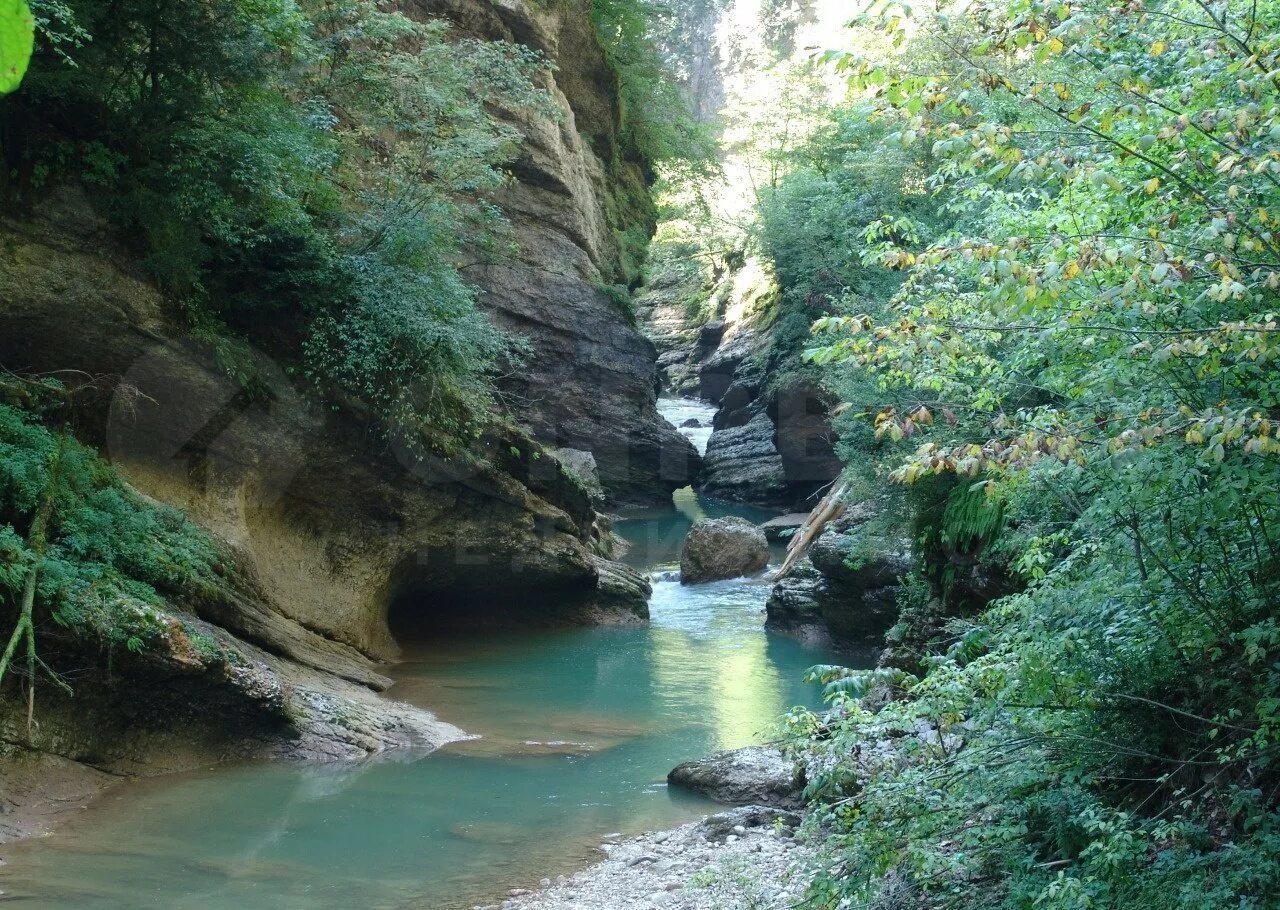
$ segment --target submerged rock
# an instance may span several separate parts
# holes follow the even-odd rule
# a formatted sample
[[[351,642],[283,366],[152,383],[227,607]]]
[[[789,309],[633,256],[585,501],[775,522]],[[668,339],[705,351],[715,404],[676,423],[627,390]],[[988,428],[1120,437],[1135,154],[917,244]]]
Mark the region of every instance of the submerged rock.
[[[699,793],[717,801],[733,805],[796,809],[802,805],[803,775],[794,762],[786,758],[776,749],[761,747],[749,747],[743,749],[721,752],[705,758],[683,764],[672,770],[667,778],[669,784]]]
[[[681,582],[691,584],[733,578],[760,572],[767,567],[769,556],[768,544],[763,532],[745,519],[730,517],[719,519],[704,519],[695,523],[685,540],[681,555]]]

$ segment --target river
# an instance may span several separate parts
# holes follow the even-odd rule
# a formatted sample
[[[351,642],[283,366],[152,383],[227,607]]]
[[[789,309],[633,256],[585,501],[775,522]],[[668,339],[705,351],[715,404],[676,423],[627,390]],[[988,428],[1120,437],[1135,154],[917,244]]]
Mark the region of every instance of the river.
[[[702,502],[687,489],[676,494],[676,508],[629,514],[617,530],[631,544],[626,559],[655,578],[649,628],[562,629],[408,645],[389,696],[423,706],[481,738],[425,756],[341,766],[250,764],[130,783],[113,790],[50,837],[1,848],[0,889],[26,907],[91,910],[203,908],[207,910],[350,910],[449,910],[495,901],[513,887],[529,887],[591,861],[602,838],[674,826],[714,810],[714,805],[666,788],[665,773],[680,761],[766,739],[788,706],[814,703],[815,693],[800,680],[805,668],[835,657],[763,630],[763,609],[769,586],[744,579],[686,588],[673,574],[684,534],[697,516],[732,514],[764,521],[772,512]],[[711,408],[696,402],[667,400],[661,410],[677,425],[694,416],[709,426]],[[710,430],[683,429],[701,449]]]

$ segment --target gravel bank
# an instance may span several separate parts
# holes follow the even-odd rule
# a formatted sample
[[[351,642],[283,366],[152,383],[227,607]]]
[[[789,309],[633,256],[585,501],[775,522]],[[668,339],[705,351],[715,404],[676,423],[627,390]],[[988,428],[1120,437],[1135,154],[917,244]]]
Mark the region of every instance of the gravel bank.
[[[782,910],[797,904],[807,879],[803,872],[814,856],[814,850],[790,829],[797,817],[753,807],[721,813],[704,822],[601,847],[608,859],[569,878],[543,880],[541,892],[514,890],[506,901],[480,910],[714,910]]]

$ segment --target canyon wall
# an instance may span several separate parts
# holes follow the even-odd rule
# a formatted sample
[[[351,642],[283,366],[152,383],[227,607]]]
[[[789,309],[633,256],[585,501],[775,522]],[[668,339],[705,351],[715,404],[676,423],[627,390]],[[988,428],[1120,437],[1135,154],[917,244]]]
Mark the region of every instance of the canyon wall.
[[[526,140],[499,199],[520,246],[517,259],[473,264],[466,277],[482,289],[482,305],[500,327],[527,339],[530,356],[503,388],[510,415],[460,457],[432,458],[430,445],[399,444],[374,431],[356,404],[322,405],[303,392],[291,372],[260,352],[240,349],[238,369],[228,370],[225,347],[194,337],[138,265],[136,254],[78,187],[55,188],[29,214],[0,214],[0,366],[17,374],[53,373],[93,391],[76,398],[74,430],[107,457],[140,494],[181,509],[224,542],[233,563],[224,592],[201,603],[176,604],[172,646],[145,660],[120,662],[76,704],[51,692],[41,700],[45,718],[36,751],[115,770],[173,769],[223,757],[268,751],[306,757],[357,757],[397,746],[431,746],[459,734],[428,715],[373,696],[389,684],[377,665],[398,655],[394,625],[477,629],[510,622],[643,622],[647,617],[648,582],[610,558],[613,538],[592,494],[550,451],[561,447],[593,453],[605,493],[615,502],[661,502],[693,476],[699,459],[687,441],[656,415],[655,349],[637,330],[616,289],[634,279],[634,258],[653,228],[646,165],[622,144],[614,75],[605,63],[585,0],[544,4],[482,0],[425,0],[400,4],[411,15],[452,20],[458,34],[516,41],[535,48],[555,64],[544,84],[559,109],[554,118],[510,113]],[[0,740],[24,742],[22,713],[10,698],[0,708]],[[224,645],[221,658],[195,654],[183,629]]]
[[[648,193],[649,167],[623,139],[616,77],[606,63],[591,20],[589,0],[536,3],[522,0],[410,0],[399,5],[410,15],[450,20],[461,35],[525,44],[557,64],[543,82],[559,113],[553,118],[511,113],[512,122],[526,138],[513,170],[514,180],[496,199],[510,220],[519,248],[517,258],[483,262],[468,269],[465,275],[482,289],[481,305],[499,326],[528,340],[532,350],[527,362],[503,382],[509,404],[522,422],[545,444],[593,452],[606,494],[621,503],[666,503],[672,491],[689,484],[698,471],[698,455],[686,440],[656,414],[656,351],[636,326],[620,297],[637,278],[638,256],[654,225],[654,209]]]

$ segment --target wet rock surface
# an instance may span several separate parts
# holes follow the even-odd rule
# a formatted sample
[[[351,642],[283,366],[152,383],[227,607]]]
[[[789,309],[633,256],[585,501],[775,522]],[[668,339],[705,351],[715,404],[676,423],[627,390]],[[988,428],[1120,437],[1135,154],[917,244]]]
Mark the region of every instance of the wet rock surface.
[[[77,811],[107,788],[120,781],[119,777],[58,755],[13,744],[2,744],[0,748],[0,844],[46,834],[59,822]]]
[[[750,747],[742,749],[722,752],[677,766],[668,776],[668,783],[706,796],[717,801],[736,806],[761,806],[784,809],[798,809],[802,804],[801,795],[805,780],[796,763],[777,750],[765,747]]]
[[[750,522],[740,518],[730,517],[717,519],[702,519],[695,523],[687,535],[681,554],[681,582],[691,584],[741,577],[763,571],[768,566],[769,554],[768,543],[763,532]]]
[[[423,709],[387,699],[368,688],[255,647],[216,626],[190,618],[172,619],[167,637],[140,653],[119,655],[109,673],[83,660],[89,670],[76,678],[73,696],[46,686],[38,698],[38,723],[27,737],[24,707],[11,698],[0,703],[0,842],[40,834],[121,778],[187,771],[220,762],[259,759],[341,763],[374,759],[396,753],[426,753],[467,735]]]
[[[598,557],[592,557],[598,574],[597,592],[589,604],[586,620],[606,625],[625,625],[645,623],[649,618],[649,599],[652,593],[652,584],[646,576],[627,565]]]

